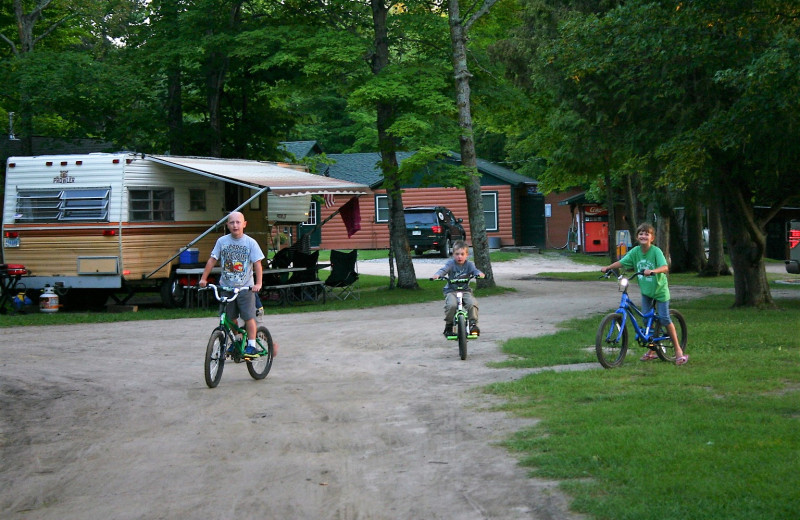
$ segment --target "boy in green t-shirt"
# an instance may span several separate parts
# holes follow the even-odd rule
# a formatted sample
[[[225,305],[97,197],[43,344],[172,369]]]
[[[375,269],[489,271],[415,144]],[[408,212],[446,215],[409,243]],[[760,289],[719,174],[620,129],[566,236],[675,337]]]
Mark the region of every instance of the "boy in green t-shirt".
[[[642,297],[642,312],[645,313],[655,306],[658,318],[667,329],[675,348],[677,366],[687,364],[689,356],[685,355],[678,340],[675,327],[671,320],[669,313],[669,304],[670,296],[666,274],[669,270],[667,262],[661,249],[653,244],[655,237],[655,229],[650,223],[643,223],[637,229],[637,240],[639,245],[634,246],[622,259],[600,269],[604,273],[611,269],[618,269],[622,267],[633,270],[637,272],[642,271],[644,275],[637,277]],[[656,352],[649,350],[640,360],[647,361],[657,358]]]

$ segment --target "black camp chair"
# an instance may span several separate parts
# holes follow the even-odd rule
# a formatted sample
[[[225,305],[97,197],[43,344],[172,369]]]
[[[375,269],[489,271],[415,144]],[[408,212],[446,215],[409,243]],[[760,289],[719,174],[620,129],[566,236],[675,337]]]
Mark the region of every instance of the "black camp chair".
[[[345,300],[349,298],[358,299],[360,298],[357,267],[357,250],[352,250],[350,253],[336,250],[331,250],[330,255],[331,269],[331,273],[325,282],[328,294],[341,300]]]

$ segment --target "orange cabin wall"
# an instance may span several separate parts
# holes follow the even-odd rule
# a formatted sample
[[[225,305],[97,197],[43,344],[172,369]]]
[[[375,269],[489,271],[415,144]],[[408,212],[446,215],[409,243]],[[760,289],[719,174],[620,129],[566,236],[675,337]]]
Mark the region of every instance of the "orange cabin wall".
[[[386,190],[376,190],[358,198],[361,218],[361,229],[351,237],[347,237],[346,229],[342,220],[338,215],[322,226],[320,249],[381,249],[389,247],[388,222],[375,222],[375,195],[386,195]],[[462,189],[437,187],[435,188],[413,188],[404,190],[402,197],[404,207],[441,205],[450,209],[457,218],[463,218],[462,224],[467,234],[467,242],[471,244],[466,195]],[[487,236],[500,236],[502,246],[515,245],[512,214],[511,187],[507,185],[481,187],[483,192],[496,192],[498,196],[498,231],[487,232]],[[320,217],[323,221],[348,201],[338,196],[333,207],[322,208]]]

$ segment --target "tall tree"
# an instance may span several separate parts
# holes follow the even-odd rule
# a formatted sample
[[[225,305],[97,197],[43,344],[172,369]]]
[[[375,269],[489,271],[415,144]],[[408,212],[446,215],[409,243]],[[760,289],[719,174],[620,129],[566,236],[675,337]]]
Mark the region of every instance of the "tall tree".
[[[475,262],[478,268],[486,274],[486,279],[478,281],[479,286],[491,287],[495,285],[489,252],[480,181],[480,177],[478,173],[471,111],[470,90],[470,74],[467,61],[467,39],[469,30],[476,20],[488,12],[497,0],[484,0],[479,9],[465,19],[461,16],[459,0],[449,0],[448,9],[454,77],[455,79],[459,126],[461,130],[459,138],[461,153],[461,164],[468,177],[465,190]]]
[[[402,195],[396,151],[397,143],[390,129],[395,121],[395,111],[388,91],[376,102],[378,143],[384,180],[383,184],[387,192],[389,215],[390,248],[398,268],[397,287],[409,289],[418,287],[413,264],[410,257],[403,210]],[[389,43],[387,21],[389,6],[382,0],[371,0],[374,29],[374,46],[371,58],[371,68],[374,75],[379,76],[389,64]]]

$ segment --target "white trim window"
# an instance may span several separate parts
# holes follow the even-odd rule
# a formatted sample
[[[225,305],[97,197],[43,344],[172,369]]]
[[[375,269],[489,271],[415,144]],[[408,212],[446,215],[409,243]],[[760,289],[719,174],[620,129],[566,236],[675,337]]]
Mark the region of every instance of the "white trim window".
[[[308,217],[307,221],[302,224],[310,226],[317,226],[317,207],[318,203],[314,200],[311,200],[310,205]]]
[[[482,192],[482,198],[484,218],[485,220],[486,231],[499,231],[498,192]]]
[[[381,195],[375,194],[375,219],[376,223],[385,223],[389,221],[388,195]]]

